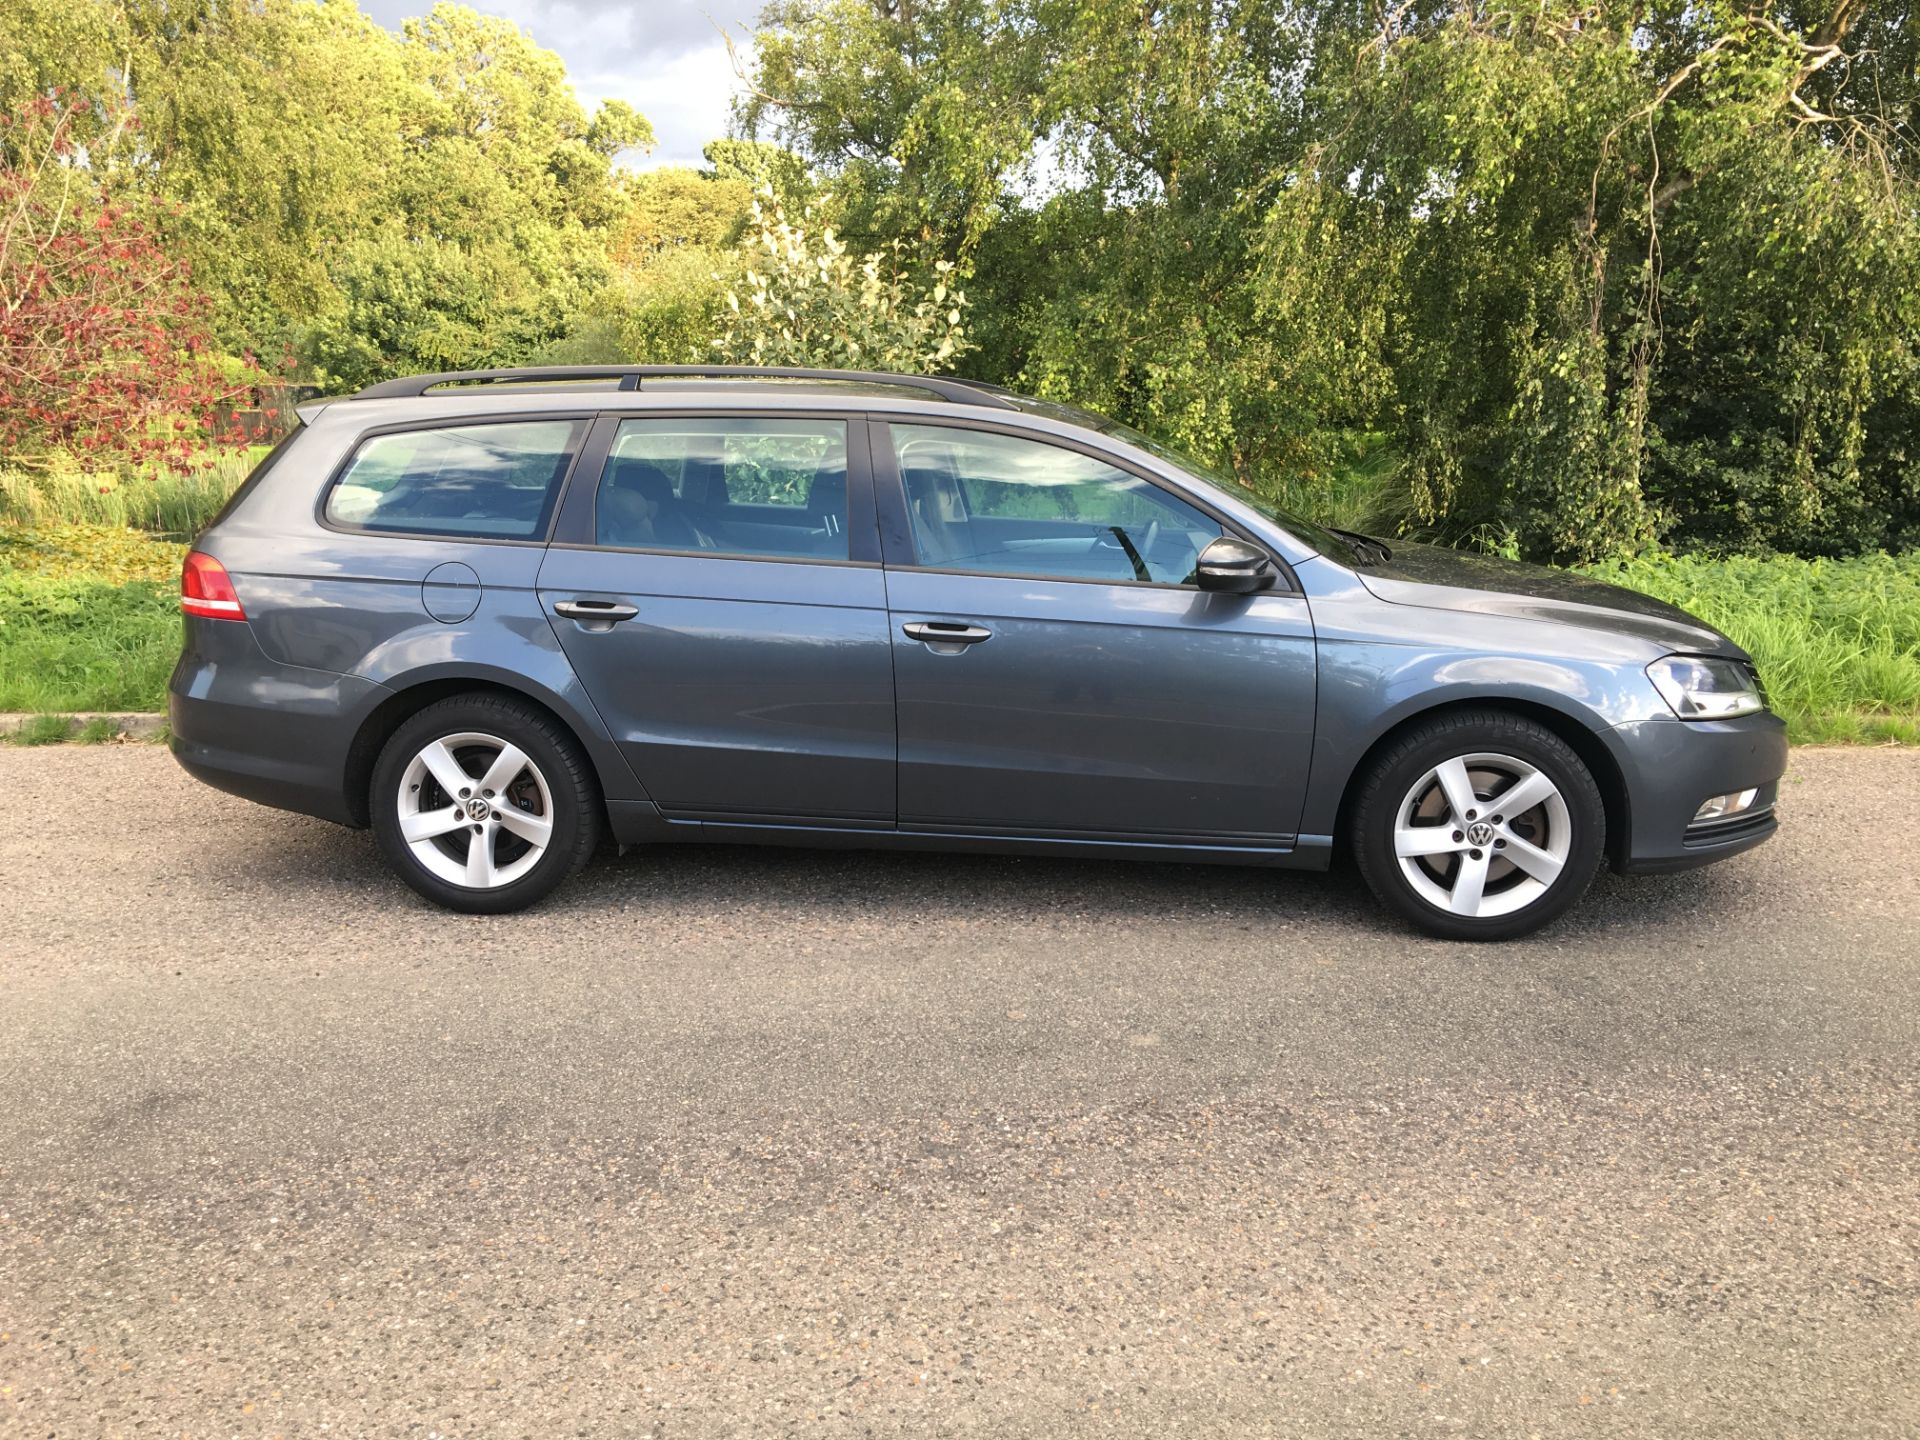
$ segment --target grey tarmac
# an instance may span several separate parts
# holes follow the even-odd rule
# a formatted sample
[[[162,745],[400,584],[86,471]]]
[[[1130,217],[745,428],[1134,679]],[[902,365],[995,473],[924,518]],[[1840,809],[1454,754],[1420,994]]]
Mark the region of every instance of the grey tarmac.
[[[434,911],[382,870],[369,836],[251,807],[190,782],[156,746],[0,751],[0,1432],[25,1436],[1915,1436],[1920,1412],[1920,752],[1799,750],[1783,790],[1783,832],[1758,852],[1688,876],[1599,882],[1582,907],[1535,940],[1485,948],[1419,939],[1378,913],[1352,874],[700,847],[600,858],[553,902],[519,917],[467,918]]]

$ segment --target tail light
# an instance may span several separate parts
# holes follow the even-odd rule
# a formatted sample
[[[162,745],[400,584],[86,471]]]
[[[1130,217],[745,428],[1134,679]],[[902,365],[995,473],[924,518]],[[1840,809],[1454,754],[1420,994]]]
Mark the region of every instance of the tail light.
[[[187,554],[182,575],[181,607],[184,613],[205,618],[244,621],[246,617],[228,572],[219,561],[198,551]]]

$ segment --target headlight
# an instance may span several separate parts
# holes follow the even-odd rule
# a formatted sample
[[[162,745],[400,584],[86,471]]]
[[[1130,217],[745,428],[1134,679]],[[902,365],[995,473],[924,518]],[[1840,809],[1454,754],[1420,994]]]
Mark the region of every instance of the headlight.
[[[1646,670],[1655,687],[1681,720],[1720,720],[1750,714],[1766,708],[1754,672],[1744,664],[1728,659],[1686,655],[1670,655],[1652,663]]]

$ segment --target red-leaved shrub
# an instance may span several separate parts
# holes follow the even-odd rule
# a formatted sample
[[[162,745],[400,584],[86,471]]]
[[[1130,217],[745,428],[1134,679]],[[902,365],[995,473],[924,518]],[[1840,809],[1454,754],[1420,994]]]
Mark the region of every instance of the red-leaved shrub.
[[[0,120],[0,460],[28,465],[64,451],[86,466],[146,462],[191,468],[210,460],[214,405],[229,392],[209,351],[209,299],[194,287],[187,267],[166,255],[156,235],[157,202],[114,194],[73,137],[79,106],[45,97]]]

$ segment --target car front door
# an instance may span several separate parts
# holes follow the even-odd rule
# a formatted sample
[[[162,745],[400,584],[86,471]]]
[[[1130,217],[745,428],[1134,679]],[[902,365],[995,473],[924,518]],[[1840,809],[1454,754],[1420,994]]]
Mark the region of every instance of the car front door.
[[[808,820],[890,828],[894,820],[895,737],[892,662],[863,426],[837,415],[650,415],[602,418],[582,466],[604,455],[596,474],[572,486],[538,581],[541,601],[576,672],[652,800],[669,816],[772,823]]]
[[[1316,667],[1311,623],[1304,597],[1284,590],[1245,596],[1200,591],[1192,580],[1198,551],[1224,531],[1221,522],[1169,489],[1094,452],[981,425],[875,424],[876,492],[880,498],[898,708],[901,828],[1284,848],[1292,841],[1301,812],[1312,741]]]

